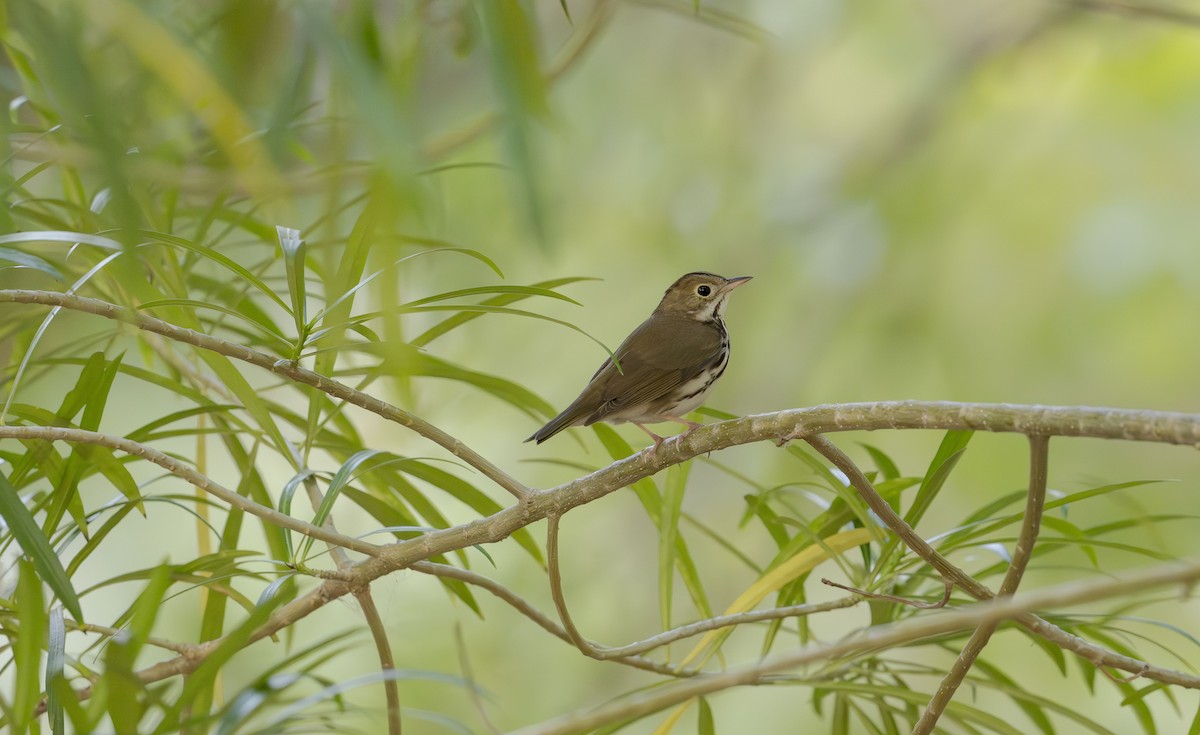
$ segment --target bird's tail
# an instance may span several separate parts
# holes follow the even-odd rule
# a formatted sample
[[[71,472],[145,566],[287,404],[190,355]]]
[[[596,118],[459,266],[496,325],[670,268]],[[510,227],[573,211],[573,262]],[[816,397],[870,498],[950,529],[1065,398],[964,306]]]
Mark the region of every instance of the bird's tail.
[[[585,418],[586,411],[582,410],[578,405],[573,404],[565,409],[525,441],[534,441],[538,444],[542,443],[563,430],[578,423]]]

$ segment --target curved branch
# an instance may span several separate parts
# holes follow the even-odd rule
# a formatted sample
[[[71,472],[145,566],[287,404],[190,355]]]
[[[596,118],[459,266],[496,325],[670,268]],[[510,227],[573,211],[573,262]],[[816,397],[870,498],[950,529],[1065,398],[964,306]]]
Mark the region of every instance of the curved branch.
[[[456,579],[485,589],[514,608],[551,634],[567,643],[572,643],[570,637],[564,629],[521,597],[494,580],[466,569],[449,565],[423,561],[415,563],[408,568],[416,571],[432,575]],[[685,677],[695,675],[696,671],[678,671],[675,667],[628,655],[624,657],[612,659],[614,662],[672,677]]]
[[[349,387],[342,383],[301,367],[295,363],[212,336],[176,326],[170,323],[109,302],[55,292],[16,289],[0,291],[0,303],[20,303],[56,306],[131,324],[140,329],[252,364],[295,382],[313,387],[335,398],[358,406],[407,428],[442,447],[474,468],[519,499],[523,499],[530,490],[457,439],[420,418],[395,406]]]
[[[712,617],[665,631],[644,640],[617,647],[603,647],[581,636],[570,615],[562,588],[558,549],[558,516],[549,516],[548,521],[547,544],[547,562],[552,598],[565,628],[559,637],[571,643],[585,655],[598,660],[619,660],[664,646],[676,641],[717,629],[755,622],[801,616],[850,607],[861,601],[862,597],[856,594],[827,602],[787,606]],[[668,666],[672,675],[694,675],[700,672]]]

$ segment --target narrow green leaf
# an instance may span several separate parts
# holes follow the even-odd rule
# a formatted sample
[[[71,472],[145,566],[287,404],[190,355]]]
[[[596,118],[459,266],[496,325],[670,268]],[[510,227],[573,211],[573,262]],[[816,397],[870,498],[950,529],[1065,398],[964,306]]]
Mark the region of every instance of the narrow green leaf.
[[[72,447],[66,462],[57,468],[43,463],[43,472],[54,484],[50,504],[43,522],[43,530],[49,535],[54,533],[65,514],[69,512],[77,528],[86,535],[88,531],[87,526],[86,512],[78,492],[78,484],[87,470],[87,463],[84,457],[89,448],[85,445],[77,445]],[[51,459],[57,455],[49,454],[42,457]]]
[[[0,236],[0,245],[16,243],[53,242],[71,244],[82,243],[92,245],[107,250],[121,252],[124,248],[120,243],[109,238],[97,235],[79,232],[57,231],[30,231]]]
[[[113,451],[106,447],[80,445],[76,448],[81,449],[81,455],[93,468],[97,470],[125,497],[134,504],[137,510],[145,517],[145,511],[142,496],[135,480],[123,462],[117,458]]]
[[[1094,544],[1089,542],[1088,534],[1068,520],[1050,515],[1043,515],[1042,522],[1044,529],[1055,531],[1076,542],[1076,547],[1087,556],[1093,567],[1099,569],[1100,561]]]
[[[290,307],[282,298],[259,277],[227,256],[211,247],[199,244],[185,238],[162,232],[141,229],[137,234],[163,244],[193,253],[224,268],[290,313]]]
[[[980,511],[971,514],[970,519],[976,519],[973,524],[946,534],[942,547],[948,550],[985,536],[1000,528],[1021,521],[1024,517],[1022,512],[1015,513],[984,523],[979,522]],[[1071,505],[1093,498],[1117,492],[1121,490],[1169,481],[1170,480],[1136,480],[1105,485],[1073,493],[1048,501],[1045,505],[1045,511],[1063,508],[1063,515]],[[1014,498],[1018,500],[1025,497],[1026,491],[1019,491],[1008,496],[1004,499]],[[1000,509],[1011,503],[1002,503],[996,502],[986,507]]]
[[[77,595],[57,556],[31,514],[21,500],[17,491],[4,475],[0,473],[0,513],[25,555],[30,558],[41,580],[49,586],[77,622],[84,622],[83,615]]]
[[[413,680],[449,684],[465,690],[472,690],[479,693],[477,687],[462,678],[431,671],[388,669],[334,683],[283,708],[262,725],[265,730],[285,722],[291,718],[317,704],[328,700],[337,698],[344,693],[363,686],[368,686],[388,681]]]
[[[434,527],[419,525],[400,500],[393,494],[379,496],[358,490],[352,487],[346,487],[342,492],[346,497],[364,510],[385,527],[372,533],[384,532],[392,534],[398,539],[411,538]],[[459,598],[477,615],[482,619],[483,613],[471,590],[470,586],[460,581],[444,577],[437,577],[440,583],[453,595]],[[439,563],[448,563],[444,556],[438,555],[429,560]],[[446,522],[437,527],[447,527]]]
[[[137,659],[151,633],[172,579],[168,564],[159,564],[146,575],[147,583],[131,607],[130,626],[110,640],[104,652],[104,667],[102,683],[107,695],[103,700],[114,730],[120,733],[137,733],[146,709],[142,697],[144,686],[137,677]]]
[[[105,363],[84,408],[80,421],[80,428],[91,431],[98,431],[108,398],[115,378],[119,371],[123,357],[123,353],[118,355],[112,360]],[[104,353],[97,353],[102,357]]]
[[[277,349],[282,346],[290,347],[291,343],[280,333],[271,321],[258,319],[255,315],[260,312],[250,312],[215,302],[184,298],[163,298],[138,304],[135,308],[139,311],[152,311],[157,309],[174,307],[201,310],[210,310],[219,312],[236,318],[240,321],[253,327],[264,335],[269,338],[269,342]]]
[[[430,313],[439,312],[486,313],[503,314],[540,320],[558,324],[581,334],[601,347],[610,358],[614,356],[612,351],[600,340],[571,322],[528,311],[500,306],[493,306],[486,304],[464,304],[460,305],[428,304],[415,306],[402,306],[395,309],[399,313]],[[383,313],[370,313],[354,317],[354,321],[368,321],[382,317]]]
[[[277,507],[280,512],[286,515],[291,515],[291,507],[296,490],[300,487],[303,482],[315,474],[313,470],[305,468],[297,473],[286,482],[280,494]],[[289,560],[295,559],[291,529],[282,529],[287,551],[287,556]]]
[[[788,532],[779,516],[767,503],[762,495],[748,495],[743,497],[747,505],[747,513],[743,523],[750,517],[757,517],[773,540],[778,548],[782,549],[790,539]]]
[[[17,612],[20,628],[19,633],[11,643],[15,674],[15,688],[12,706],[12,732],[16,735],[23,735],[33,721],[33,714],[41,695],[38,684],[41,680],[42,645],[47,636],[47,618],[41,583],[34,565],[23,559],[19,563],[19,571],[16,594]]]
[[[328,485],[311,522],[317,526],[323,525],[332,512],[333,507],[342,490],[353,478],[358,468],[366,462],[378,456],[388,456],[388,453],[373,449],[364,449],[355,453],[340,466]],[[298,558],[303,562],[307,558],[314,540],[310,537],[306,537]],[[406,459],[394,457],[394,460]]]
[[[888,480],[900,478],[901,474],[897,466],[894,462],[886,453],[871,445],[864,443],[859,444],[868,452],[879,471],[882,479]]]
[[[911,507],[903,519],[914,528],[931,505],[965,450],[974,432],[970,431],[948,431],[945,436],[928,469]]]
[[[1055,729],[1042,707],[1021,697],[1013,697],[1014,701],[1039,730],[1046,735],[1055,735]],[[997,667],[983,659],[975,659],[974,668],[991,679],[998,682],[1008,689],[1017,691],[1021,690],[1021,685],[1005,674]]]
[[[361,345],[366,349],[359,350],[359,346],[341,348],[339,352],[360,351],[370,354],[383,354],[386,358],[379,364],[372,367],[339,371],[335,377],[344,378],[353,375],[366,375],[368,380],[381,375],[400,375],[438,378],[458,381],[489,394],[509,404],[526,414],[540,421],[556,413],[552,405],[536,394],[515,382],[489,374],[471,370],[440,359],[411,350],[410,345]]]
[[[65,653],[66,631],[62,606],[55,606],[50,612],[45,683],[47,702],[47,715],[53,735],[65,735],[63,699],[59,682],[65,683]]]
[[[676,534],[674,544],[674,555],[680,575],[694,604],[703,617],[712,617],[713,613],[697,569],[683,537]],[[651,478],[644,478],[630,486],[641,503],[651,523],[657,528],[662,524],[663,501],[659,493],[657,486]],[[613,459],[618,460],[631,455],[633,451],[629,444],[611,427],[598,422],[591,427]]]
[[[198,640],[202,642],[218,639],[224,633],[229,605],[227,595],[207,594],[202,597],[203,609]],[[256,491],[265,492],[261,485],[261,480],[255,468],[260,444],[256,441],[238,461],[240,480],[236,491],[240,496],[251,497]],[[239,548],[241,533],[246,516],[240,509],[229,507],[224,527],[219,535],[220,542],[219,549],[224,552]],[[212,711],[215,694],[212,687],[198,689],[193,703],[192,715],[202,717]],[[296,585],[282,592],[285,597],[291,598]],[[234,442],[233,446],[240,450],[241,446]]]
[[[41,258],[12,248],[0,247],[0,261],[14,263],[19,267],[37,270],[61,282],[65,280],[62,273],[48,262]]]
[[[786,449],[788,453],[797,458],[810,467],[815,474],[822,479],[829,488],[837,493],[845,492],[847,484],[843,479],[834,474],[832,470],[823,462],[812,454],[807,448],[794,444],[789,444]]]
[[[698,698],[698,718],[697,729],[698,735],[715,735],[716,731],[712,711],[710,705],[705,697]]]
[[[529,286],[488,286],[462,289],[446,292],[404,303],[402,306],[407,307],[415,306],[463,297],[490,294],[502,294],[532,296],[540,296],[565,301],[572,304],[582,306],[579,302],[555,291],[548,289]]]
[[[399,471],[427,482],[445,491],[483,516],[491,515],[502,510],[501,505],[466,481],[450,473],[420,461],[410,461],[398,466]],[[544,564],[540,545],[536,543],[528,530],[523,528],[513,534],[511,538],[523,548],[540,564]]]
[[[691,463],[685,463],[671,466],[667,471],[662,496],[662,509],[659,521],[659,543],[658,588],[661,623],[663,631],[669,629],[672,623],[671,610],[672,593],[674,587],[675,549],[681,510]]]
[[[435,325],[408,342],[414,347],[420,347],[464,324],[479,317],[482,313],[461,313],[450,317]],[[571,277],[544,281],[531,284],[532,288],[547,289],[552,289],[578,282],[600,279],[582,277]],[[504,306],[529,297],[525,295],[513,294],[504,294],[483,301],[483,305],[496,306]]]
[[[276,225],[276,232],[284,258],[289,294],[298,337],[298,344],[302,344],[307,330],[306,256],[306,245],[298,230]]]
[[[246,647],[252,635],[281,603],[281,598],[277,596],[261,606],[253,606],[247,616],[235,630],[228,633],[186,680],[178,697],[163,709],[161,722],[154,735],[165,735],[179,732],[182,714],[188,710],[199,693],[207,691],[231,658]]]
[[[207,416],[211,414],[222,413],[227,414],[239,408],[233,404],[223,405],[210,404],[192,407],[169,413],[158,417],[125,435],[127,439],[141,443],[145,443],[158,436],[157,430],[174,423],[191,418]]]
[[[533,22],[519,0],[476,0],[490,56],[493,82],[506,123],[503,130],[503,140],[506,157],[519,176],[521,197],[519,201],[531,227],[543,244],[545,240],[539,170],[536,161],[532,127],[532,119],[548,117],[545,83],[541,73]]]
[[[274,601],[281,587],[295,576],[296,572],[286,572],[271,582],[261,593],[255,603],[256,607],[262,607],[268,605]]]
[[[75,383],[69,391],[65,394],[57,412],[57,425],[69,425],[99,389],[104,378],[106,362],[104,352],[94,352],[83,366]]]

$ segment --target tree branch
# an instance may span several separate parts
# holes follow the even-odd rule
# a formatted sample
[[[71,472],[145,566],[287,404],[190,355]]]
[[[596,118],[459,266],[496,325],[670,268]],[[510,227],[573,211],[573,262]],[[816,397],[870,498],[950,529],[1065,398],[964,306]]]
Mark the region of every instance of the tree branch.
[[[1200,442],[1200,415],[1164,412],[1080,407],[1060,407],[903,401],[819,406],[750,416],[700,427],[683,438],[670,438],[653,454],[642,452],[550,490],[532,492],[526,501],[480,519],[383,547],[380,554],[359,562],[353,570],[354,581],[331,579],[276,611],[252,637],[250,643],[271,635],[349,592],[354,584],[365,584],[384,575],[434,556],[477,544],[496,543],[533,522],[591,502],[669,467],[708,452],[751,442],[784,439],[824,432],[889,429],[975,430],[1131,440],[1197,446]],[[1034,616],[1020,619],[1023,625],[1100,667],[1109,666],[1165,683],[1200,689],[1200,677],[1155,666],[1093,645]],[[221,641],[200,644],[195,656],[162,662],[140,672],[142,681],[155,681],[192,671]],[[963,577],[975,585],[981,596],[991,593],[969,577]],[[0,302],[10,292],[0,291]]]
[[[140,329],[252,364],[295,382],[315,388],[335,398],[358,406],[409,429],[449,451],[519,499],[523,499],[529,492],[527,488],[456,438],[411,413],[364,393],[357,391],[342,383],[301,367],[296,363],[209,335],[183,328],[125,307],[95,299],[48,291],[18,290],[0,290],[0,303],[22,303],[55,306],[91,314],[130,324]]]
[[[9,438],[29,440],[34,439],[103,446],[145,459],[161,467],[232,506],[281,528],[286,528],[327,543],[371,556],[380,554],[385,547],[372,544],[311,524],[254,502],[226,488],[181,462],[150,446],[123,438],[81,429],[58,427],[26,426],[0,426],[0,439]]]

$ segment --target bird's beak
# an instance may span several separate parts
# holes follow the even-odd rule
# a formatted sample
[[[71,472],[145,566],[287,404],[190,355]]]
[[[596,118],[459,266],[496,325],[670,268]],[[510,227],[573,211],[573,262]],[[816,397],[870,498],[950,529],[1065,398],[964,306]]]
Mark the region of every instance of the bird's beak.
[[[729,278],[723,289],[726,293],[736,288],[751,280],[752,276],[742,276],[741,277]]]

